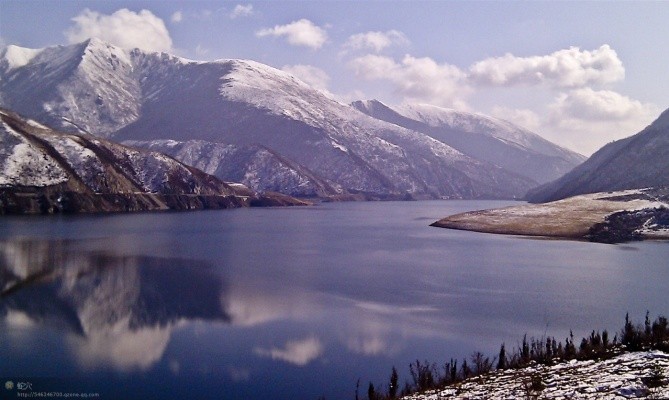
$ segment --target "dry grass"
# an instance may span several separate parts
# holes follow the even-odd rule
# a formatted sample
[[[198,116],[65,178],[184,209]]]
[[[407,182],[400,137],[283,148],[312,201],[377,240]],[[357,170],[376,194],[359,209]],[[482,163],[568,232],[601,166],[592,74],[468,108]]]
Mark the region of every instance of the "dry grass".
[[[496,209],[468,212],[447,217],[435,222],[433,226],[447,228],[499,234],[522,235],[567,238],[579,239],[584,237],[590,228],[597,223],[603,222],[608,215],[619,211],[639,209],[658,206],[657,202],[641,199],[635,199],[627,201],[617,201],[605,199],[614,195],[623,195],[631,192],[627,192],[589,194],[543,204],[532,204]]]

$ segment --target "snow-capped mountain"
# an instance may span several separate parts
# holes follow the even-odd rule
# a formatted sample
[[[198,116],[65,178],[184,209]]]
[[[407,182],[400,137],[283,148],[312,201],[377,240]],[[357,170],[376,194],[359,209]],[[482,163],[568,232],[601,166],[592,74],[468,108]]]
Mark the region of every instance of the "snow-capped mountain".
[[[544,183],[561,176],[586,160],[584,156],[558,146],[530,131],[515,125],[510,122],[476,113],[472,113],[423,104],[406,105],[391,107],[377,100],[352,102],[353,107],[375,118],[423,133],[451,146],[470,156],[496,165],[534,180],[539,183]]]
[[[56,129],[90,133],[105,137],[138,118],[141,104],[138,100],[141,96],[141,90],[128,52],[97,40],[91,40],[77,45],[51,47],[35,50],[10,45],[0,55],[0,97],[3,106]]]
[[[561,178],[530,191],[527,197],[530,202],[548,202],[586,193],[605,192],[630,189],[637,189],[653,187],[669,187],[669,110],[665,110],[652,124],[633,136],[610,143],[595,153],[585,162]]]
[[[213,62],[196,62],[166,54],[121,49],[95,39],[80,44],[31,50],[9,46],[0,58],[0,98],[3,105],[43,123],[55,124],[59,129],[88,132],[118,140],[152,141],[169,139],[193,144],[193,140],[236,146],[260,146],[285,161],[286,170],[301,171],[298,186],[328,188],[325,192],[363,193],[378,197],[398,196],[464,198],[518,198],[536,183],[532,180],[488,162],[477,159],[425,134],[370,117],[347,105],[338,102],[287,73],[253,61],[237,60],[221,60]],[[257,157],[249,176],[255,175],[257,181],[272,181],[277,168],[267,163],[277,161],[275,157]],[[214,165],[217,151],[183,157]],[[291,193],[295,183],[289,183],[281,191]],[[226,181],[232,177],[218,175]]]
[[[80,135],[56,132],[32,120],[27,120],[8,110],[0,109],[0,209],[0,213],[29,213],[154,210],[163,209],[218,208],[244,206],[246,201],[231,187],[214,177],[179,162],[160,153],[138,150],[88,135]]]

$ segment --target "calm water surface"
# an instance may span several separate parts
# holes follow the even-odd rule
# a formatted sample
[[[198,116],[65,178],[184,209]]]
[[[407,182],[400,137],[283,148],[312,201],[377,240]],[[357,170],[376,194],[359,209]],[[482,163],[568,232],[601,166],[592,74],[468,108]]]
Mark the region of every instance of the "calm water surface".
[[[356,380],[361,379],[361,397],[370,381],[385,388],[392,365],[397,367],[402,381],[408,378],[408,364],[416,359],[440,362],[465,357],[478,350],[495,355],[502,341],[513,348],[525,333],[538,337],[548,334],[563,340],[572,328],[578,339],[593,329],[619,330],[626,312],[641,322],[647,309],[653,316],[669,314],[667,291],[669,280],[669,243],[609,245],[500,236],[431,228],[428,224],[451,213],[510,204],[502,202],[433,201],[425,202],[344,203],[292,209],[257,209],[103,216],[1,218],[0,228],[0,378],[34,383],[34,389],[100,393],[100,399],[137,398],[247,399],[354,399]]]

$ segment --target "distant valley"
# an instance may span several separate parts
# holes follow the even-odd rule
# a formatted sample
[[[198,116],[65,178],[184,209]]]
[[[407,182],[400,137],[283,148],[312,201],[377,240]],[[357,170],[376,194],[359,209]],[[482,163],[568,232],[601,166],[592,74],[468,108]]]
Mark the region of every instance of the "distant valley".
[[[435,222],[434,226],[494,233],[580,239],[611,243],[648,239],[669,239],[669,134],[669,110],[664,112],[650,125],[635,135],[612,143],[602,148],[585,162],[558,179],[530,191],[527,198],[533,204],[503,209],[484,210],[450,216]]]

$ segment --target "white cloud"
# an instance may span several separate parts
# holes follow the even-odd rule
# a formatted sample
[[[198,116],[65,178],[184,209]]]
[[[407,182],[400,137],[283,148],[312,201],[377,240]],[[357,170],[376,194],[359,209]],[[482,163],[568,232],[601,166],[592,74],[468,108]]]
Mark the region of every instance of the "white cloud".
[[[458,67],[448,64],[439,64],[430,58],[417,58],[406,54],[400,63],[391,58],[377,55],[367,55],[351,60],[348,65],[355,73],[359,77],[369,80],[385,80],[391,83],[395,92],[404,97],[406,101],[415,101],[448,107],[467,108],[464,99],[471,92],[465,81],[465,75]]]
[[[254,350],[255,354],[264,357],[268,357],[274,360],[281,360],[299,366],[304,366],[317,358],[323,353],[323,346],[319,339],[313,337],[300,340],[287,342],[284,349],[273,347],[271,349],[255,348]]]
[[[405,45],[410,42],[402,32],[395,30],[386,31],[386,32],[374,31],[357,34],[350,36],[344,46],[345,49],[360,50],[370,49],[378,53],[387,48],[393,45]]]
[[[639,101],[609,90],[594,90],[590,88],[583,88],[570,91],[567,93],[561,93],[550,107],[551,113],[555,115],[555,120],[562,120],[567,119],[571,120],[594,121],[622,121],[641,118],[646,118],[650,115],[656,114],[656,107],[648,104],[644,104]]]
[[[173,13],[171,17],[171,21],[175,23],[180,23],[183,19],[183,15],[181,11],[177,11]]]
[[[282,67],[282,70],[293,75],[308,84],[320,90],[327,90],[328,85],[330,78],[326,72],[314,66],[297,64],[299,65],[286,65]]]
[[[273,36],[276,37],[285,37],[290,45],[301,46],[317,49],[321,48],[327,40],[327,32],[322,28],[317,26],[307,19],[301,19],[286,25],[278,25],[272,28],[263,29],[256,32],[257,37]]]
[[[557,97],[548,107],[547,115],[542,122],[541,132],[548,139],[554,142],[576,150],[584,154],[589,155],[609,142],[630,136],[640,131],[659,115],[660,109],[655,105],[641,102],[615,92],[607,90],[595,90],[588,88],[584,88],[561,93]]]
[[[515,109],[503,106],[495,106],[492,110],[492,115],[496,117],[513,123],[524,128],[534,132],[539,132],[541,125],[541,117],[535,112],[528,109]]]
[[[124,48],[139,48],[154,51],[172,51],[172,40],[163,20],[147,10],[142,10],[138,13],[122,8],[110,15],[106,15],[86,9],[72,19],[74,25],[65,31],[65,36],[70,43],[78,43],[93,37],[103,40]]]
[[[502,86],[547,84],[557,87],[581,87],[594,84],[599,85],[620,81],[624,78],[625,70],[622,63],[617,54],[610,46],[605,44],[593,51],[581,50],[577,47],[573,47],[557,51],[548,55],[525,57],[517,57],[511,54],[507,54],[501,57],[487,59],[474,63],[469,69],[469,78],[472,82],[483,85]]]
[[[247,17],[253,15],[253,5],[249,4],[245,5],[237,4],[230,14],[229,15],[230,19],[234,19],[238,17]]]

